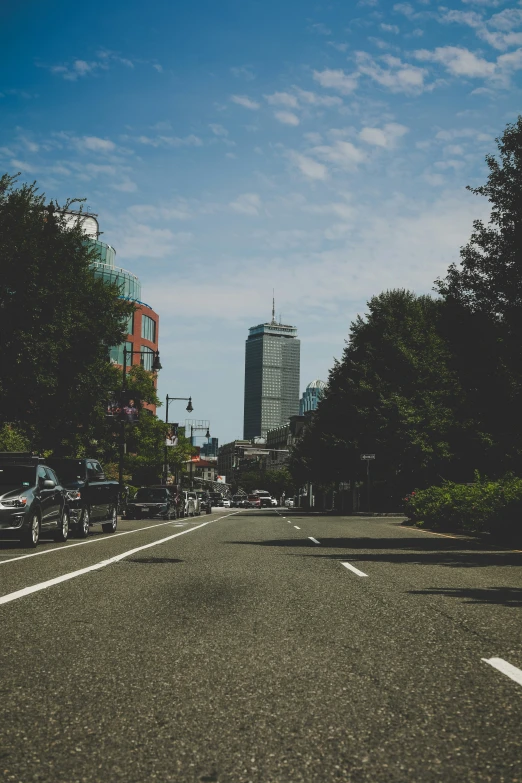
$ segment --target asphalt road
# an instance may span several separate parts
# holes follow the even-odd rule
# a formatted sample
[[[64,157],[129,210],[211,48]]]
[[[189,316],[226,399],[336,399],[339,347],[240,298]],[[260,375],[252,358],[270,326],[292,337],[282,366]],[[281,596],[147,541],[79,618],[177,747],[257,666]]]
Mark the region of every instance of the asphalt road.
[[[20,550],[17,543],[0,542],[0,776],[7,781],[181,783],[196,781],[282,783],[338,781],[491,781],[522,782],[522,552],[500,548],[490,549],[465,539],[432,534],[400,525],[400,519],[304,516],[297,511],[216,509],[213,514],[176,522],[121,521],[117,535],[91,534],[86,541],[44,542],[36,551]]]

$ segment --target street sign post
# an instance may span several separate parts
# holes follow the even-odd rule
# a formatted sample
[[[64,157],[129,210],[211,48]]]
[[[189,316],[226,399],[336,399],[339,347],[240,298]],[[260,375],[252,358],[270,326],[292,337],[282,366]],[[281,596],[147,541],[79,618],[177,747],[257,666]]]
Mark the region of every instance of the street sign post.
[[[367,469],[367,507],[368,513],[370,510],[370,469],[369,471],[370,460],[374,460],[376,456],[375,454],[361,454],[360,456],[361,460],[366,461]]]

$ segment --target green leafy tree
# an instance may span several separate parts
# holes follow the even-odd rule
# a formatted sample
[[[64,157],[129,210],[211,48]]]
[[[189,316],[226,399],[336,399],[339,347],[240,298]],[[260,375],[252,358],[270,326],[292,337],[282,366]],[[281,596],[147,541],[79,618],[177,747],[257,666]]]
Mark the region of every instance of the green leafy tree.
[[[25,452],[30,451],[30,442],[23,432],[15,425],[11,423],[5,423],[0,426],[0,452]]]
[[[385,483],[385,498],[398,497],[415,484],[425,485],[451,469],[454,458],[453,445],[457,428],[453,412],[461,394],[457,380],[449,368],[449,352],[445,341],[439,333],[439,322],[443,315],[443,303],[428,296],[418,296],[403,289],[383,293],[369,300],[367,317],[358,316],[351,326],[350,337],[341,362],[336,362],[330,374],[328,386],[315,414],[291,457],[290,466],[296,482],[310,481],[325,488],[333,482],[365,479],[365,466],[360,459],[361,452],[376,453],[372,469],[373,477]]]
[[[498,155],[486,155],[489,172],[486,184],[468,190],[487,199],[491,205],[490,222],[475,220],[470,241],[462,248],[460,266],[452,263],[445,278],[436,281],[436,289],[445,298],[446,310],[445,331],[454,356],[453,365],[458,374],[465,396],[464,414],[468,422],[467,431],[469,435],[462,443],[463,458],[490,475],[498,476],[508,469],[522,471],[522,268],[520,260],[522,256],[522,116],[515,123],[507,125],[503,135],[497,139]]]
[[[126,322],[135,305],[120,298],[119,288],[94,276],[90,265],[99,258],[95,249],[85,238],[79,226],[67,227],[60,213],[74,202],[69,201],[62,207],[47,203],[34,184],[17,186],[16,178],[5,175],[0,178],[0,333],[2,356],[0,367],[0,392],[3,414],[26,433],[35,449],[69,453],[77,451],[99,437],[105,426],[105,402],[116,381],[116,376],[108,360],[109,347],[122,343],[126,335]]]

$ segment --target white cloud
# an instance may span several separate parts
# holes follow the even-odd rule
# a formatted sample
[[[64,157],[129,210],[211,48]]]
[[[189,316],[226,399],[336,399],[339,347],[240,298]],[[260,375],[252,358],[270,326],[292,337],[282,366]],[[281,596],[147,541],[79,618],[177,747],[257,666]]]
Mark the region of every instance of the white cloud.
[[[423,81],[427,73],[423,68],[403,63],[399,58],[386,55],[380,58],[389,67],[387,69],[378,64],[368,53],[361,52],[356,53],[359,72],[369,77],[384,87],[395,93],[400,92],[408,94],[418,94],[427,88]]]
[[[114,233],[116,237],[115,242],[118,252],[118,256],[125,260],[129,258],[146,259],[158,259],[173,255],[177,250],[192,240],[192,234],[185,232],[176,233],[164,228],[155,228],[143,223],[137,223],[133,221],[120,226]]]
[[[380,23],[380,27],[382,30],[387,32],[391,32],[395,34],[399,34],[400,30],[398,26],[384,23]]]
[[[312,158],[296,152],[294,151],[289,152],[289,156],[292,161],[297,167],[303,175],[310,179],[317,180],[325,180],[328,175],[327,167]]]
[[[265,95],[265,98],[269,104],[274,105],[280,105],[285,106],[289,108],[298,108],[298,101],[296,96],[287,92],[276,92],[270,95]]]
[[[358,85],[357,73],[347,74],[341,69],[334,70],[332,69],[326,69],[323,71],[313,71],[313,78],[324,87],[337,90],[343,94],[348,94],[354,91]]]
[[[241,214],[254,215],[258,215],[261,207],[261,200],[258,194],[252,193],[241,194],[235,201],[229,203],[232,210]]]
[[[371,145],[377,146],[390,149],[394,147],[396,140],[406,134],[409,129],[403,125],[395,123],[386,123],[383,128],[369,127],[363,127],[359,134],[359,138],[363,141]]]
[[[81,151],[89,151],[105,153],[110,153],[115,151],[116,147],[115,143],[109,140],[93,136],[85,136],[78,138],[72,138],[71,140],[76,147]]]
[[[204,145],[201,139],[193,134],[191,134],[185,137],[159,136],[154,137],[140,136],[135,139],[140,143],[148,146],[157,147],[172,147],[193,146],[195,147]]]
[[[243,65],[245,66],[233,67],[230,68],[230,72],[237,78],[241,78],[247,81],[253,81],[256,77],[255,72],[251,66]]]
[[[464,47],[446,46],[444,47],[438,47],[433,51],[429,51],[425,49],[415,51],[416,58],[422,61],[426,61],[437,62],[443,65],[448,72],[456,76],[461,76],[473,78],[482,78],[494,75],[496,65],[476,55]]]
[[[227,129],[223,126],[219,124],[209,124],[209,127],[213,133],[217,136],[222,137],[228,137],[229,133]]]
[[[503,50],[522,43],[522,32],[514,32],[514,29],[522,24],[522,9],[507,9],[486,20],[481,14],[474,11],[448,10],[439,20],[444,23],[449,23],[453,22],[467,25],[476,31],[477,36],[496,49]]]
[[[260,104],[258,102],[254,101],[247,96],[241,95],[232,95],[230,99],[233,102],[250,110],[256,110],[260,108]]]
[[[113,183],[111,186],[113,189],[122,192],[134,192],[138,190],[136,183],[129,179],[130,178],[126,178],[118,183]]]
[[[309,29],[314,31],[322,35],[327,36],[331,35],[332,31],[323,23],[315,23],[311,24]]]
[[[284,124],[295,126],[299,125],[299,119],[294,113],[287,111],[279,111],[274,113],[275,118],[280,122]]]
[[[402,14],[411,20],[422,18],[423,14],[421,12],[417,12],[409,3],[398,3],[393,6],[393,10],[397,12]]]
[[[135,204],[127,209],[127,213],[137,220],[164,220],[168,221],[175,220],[188,220],[193,216],[193,212],[188,204],[185,200],[179,200],[171,204],[163,204],[159,205],[147,204]]]
[[[337,140],[331,145],[318,146],[310,150],[313,154],[329,162],[346,169],[351,170],[355,169],[358,165],[366,160],[366,154],[349,141]]]
[[[326,107],[341,106],[343,103],[342,99],[336,96],[322,96],[310,91],[306,91],[299,88],[295,88],[298,96],[301,102],[304,103],[315,106],[324,106]]]

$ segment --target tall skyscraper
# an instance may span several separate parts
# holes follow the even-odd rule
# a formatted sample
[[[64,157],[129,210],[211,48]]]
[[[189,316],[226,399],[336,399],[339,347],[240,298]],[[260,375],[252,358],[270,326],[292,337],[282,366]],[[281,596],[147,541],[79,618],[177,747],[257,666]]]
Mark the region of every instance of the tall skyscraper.
[[[275,318],[275,309],[273,305],[271,322],[258,325],[250,328],[245,348],[244,438],[249,439],[266,435],[267,431],[286,423],[290,416],[299,414],[300,360],[300,342],[297,338],[297,328],[277,322]]]

